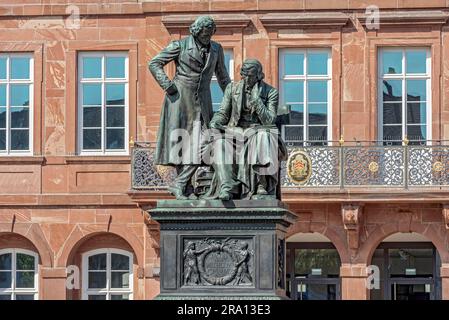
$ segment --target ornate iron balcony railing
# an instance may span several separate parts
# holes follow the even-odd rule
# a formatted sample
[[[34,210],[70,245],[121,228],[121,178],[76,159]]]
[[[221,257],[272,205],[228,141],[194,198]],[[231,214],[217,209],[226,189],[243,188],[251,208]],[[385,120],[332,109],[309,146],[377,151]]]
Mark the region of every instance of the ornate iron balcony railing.
[[[351,144],[328,141],[321,145],[309,145],[289,143],[288,148],[290,153],[297,150],[303,151],[309,158],[311,163],[311,170],[309,178],[300,184],[293,182],[288,175],[285,161],[281,166],[281,180],[284,188],[320,188],[341,189],[369,187],[374,188],[399,188],[406,189],[432,187],[445,187],[449,189],[449,144],[439,141],[428,141],[422,145],[384,145],[386,142],[361,143],[357,142]],[[155,148],[154,143],[147,143],[137,142],[132,149],[132,166],[131,170],[132,190],[161,190],[166,188],[176,175],[173,168],[154,165],[153,158]]]

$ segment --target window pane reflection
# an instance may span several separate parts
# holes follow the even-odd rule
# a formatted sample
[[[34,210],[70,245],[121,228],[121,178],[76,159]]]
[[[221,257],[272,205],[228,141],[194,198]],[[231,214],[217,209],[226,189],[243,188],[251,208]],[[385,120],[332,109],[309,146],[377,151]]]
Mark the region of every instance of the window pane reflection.
[[[6,84],[1,84],[0,87],[0,106],[6,106]]]
[[[82,85],[83,89],[83,105],[93,105],[100,106],[102,105],[102,101],[101,84],[84,84]]]
[[[10,105],[13,106],[29,106],[29,85],[16,84],[12,85],[11,83],[10,88]]]
[[[383,51],[382,57],[383,69],[383,74],[401,74],[402,72],[402,51]]]
[[[388,141],[399,141],[399,143],[401,143],[402,137],[402,126],[398,125],[400,126],[383,126],[383,140]]]
[[[106,78],[125,78],[125,57],[106,57]]]
[[[433,249],[408,249],[389,249],[388,252],[390,260],[390,273],[392,277],[403,276],[411,275],[411,269],[416,269],[416,275],[432,277],[433,273]]]
[[[426,101],[427,96],[426,93],[426,80],[407,80],[406,84],[407,90],[407,101]]]
[[[124,129],[107,129],[106,132],[106,148],[109,149],[124,149]]]
[[[17,270],[34,270],[35,266],[35,259],[33,256],[25,254],[19,253],[17,253],[17,260],[16,262],[17,266]]]
[[[384,103],[383,108],[383,123],[386,124],[401,124],[402,122],[402,104],[396,103]]]
[[[0,79],[6,79],[6,70],[7,58],[5,57],[0,57]]]
[[[0,150],[6,150],[6,130],[1,130],[0,128]]]
[[[328,57],[328,53],[324,52],[315,52],[317,53],[310,52],[308,55],[308,74],[313,75],[327,75],[328,72],[327,67]]]
[[[99,289],[106,288],[106,272],[100,272],[96,271],[98,272],[89,272],[88,277],[88,288],[93,289]]]
[[[11,271],[0,271],[0,288],[11,288],[12,284],[12,276]]]
[[[303,283],[299,281],[296,282],[297,288],[297,300],[337,300],[337,286],[334,284],[319,284]]]
[[[120,105],[124,105],[125,103],[125,85],[123,84],[106,84],[106,105],[115,105],[113,106]]]
[[[336,249],[295,249],[295,273],[296,275],[330,277],[338,277],[340,268],[340,259],[338,253]]]
[[[101,129],[84,129],[83,132],[83,149],[92,150],[96,150],[101,149]]]
[[[112,294],[111,296],[111,300],[129,300],[129,294]]]
[[[411,141],[415,140],[419,141],[426,140],[426,125],[408,125],[407,128],[407,138]]]
[[[302,103],[304,100],[304,82],[302,81],[287,81],[285,82],[284,83],[283,89],[284,95],[284,100],[286,104],[298,103]]]
[[[383,85],[383,101],[394,101],[401,102],[402,100],[402,81],[400,80],[384,80],[382,81]]]
[[[89,295],[88,298],[88,300],[106,300],[106,295]]]
[[[408,103],[407,106],[407,123],[410,124],[426,124],[426,103]]]
[[[33,288],[34,286],[34,272],[24,271],[19,271],[21,272],[16,272],[16,287],[19,288]]]
[[[409,73],[422,73],[422,74],[426,73],[426,56],[427,54],[425,50],[419,51],[413,50],[410,50],[406,51],[406,72]]]
[[[0,271],[3,270],[12,270],[12,257],[11,253],[6,253],[8,254],[4,254],[0,255]]]
[[[10,75],[11,79],[30,79],[30,58],[28,57],[12,57],[10,60]]]
[[[304,119],[304,105],[302,104],[294,104],[290,105],[290,119],[289,123],[291,124],[298,125],[303,125]]]
[[[294,54],[286,53],[284,56],[284,71],[285,75],[303,75],[304,73],[304,54]]]
[[[303,133],[304,131],[303,126],[294,126],[290,125],[288,126],[284,126],[284,134],[285,140],[290,141],[300,141],[304,140]]]
[[[309,124],[311,125],[322,124],[326,125],[327,123],[327,104],[309,104],[308,106]]]
[[[99,254],[91,256],[89,258],[88,264],[89,270],[106,270],[106,253],[102,254]]]
[[[310,81],[306,84],[308,84],[308,101],[311,102],[316,102],[327,103],[327,81]]]
[[[83,63],[83,78],[101,78],[102,74],[101,57],[85,57],[82,59]]]
[[[16,130],[12,129],[11,132],[11,144],[10,149],[19,151],[22,150],[29,150],[29,130]]]
[[[16,300],[34,300],[34,295],[32,294],[16,294]]]

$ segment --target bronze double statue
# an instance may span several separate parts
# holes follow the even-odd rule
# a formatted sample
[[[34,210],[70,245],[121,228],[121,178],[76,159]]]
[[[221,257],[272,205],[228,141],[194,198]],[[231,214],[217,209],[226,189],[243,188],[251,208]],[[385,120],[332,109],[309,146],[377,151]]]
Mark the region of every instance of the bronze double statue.
[[[223,47],[210,39],[216,30],[214,20],[208,16],[200,16],[190,27],[190,36],[171,43],[150,61],[149,68],[155,79],[166,93],[162,109],[155,156],[155,163],[159,165],[175,166],[178,176],[168,190],[178,199],[198,199],[191,182],[199,166],[209,166],[213,174],[206,192],[200,196],[206,199],[280,199],[279,163],[286,158],[287,152],[276,125],[279,100],[278,91],[263,81],[264,77],[261,63],[254,59],[248,59],[243,62],[240,73],[242,80],[238,82],[231,82],[225,66]],[[214,72],[224,95],[219,111],[213,114],[210,84]],[[175,62],[176,68],[175,77],[171,81],[162,68],[171,61]]]

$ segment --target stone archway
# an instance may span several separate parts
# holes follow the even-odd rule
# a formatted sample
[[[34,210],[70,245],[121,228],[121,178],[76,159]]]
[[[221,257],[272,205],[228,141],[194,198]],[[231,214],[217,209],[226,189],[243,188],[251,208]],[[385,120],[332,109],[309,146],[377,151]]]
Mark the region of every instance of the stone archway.
[[[120,231],[114,230],[111,227],[111,232],[100,230],[95,231],[90,227],[88,233],[81,236],[73,231],[59,259],[59,263],[64,263],[68,266],[76,266],[79,271],[79,288],[71,288],[66,290],[66,297],[71,300],[73,299],[77,300],[82,298],[84,290],[84,286],[87,282],[84,272],[87,265],[83,258],[85,254],[89,254],[93,252],[107,253],[109,256],[111,251],[133,257],[131,263],[132,277],[133,285],[129,288],[133,288],[130,292],[135,297],[141,297],[139,281],[140,277],[140,264],[143,263],[143,247],[136,243],[136,239],[130,236],[129,231],[125,239]],[[77,233],[81,231],[79,229]]]
[[[404,231],[397,222],[382,224],[376,228],[363,243],[360,248],[357,255],[354,259],[354,263],[359,263],[369,265],[372,255],[381,242],[390,235],[397,233],[404,233]],[[442,263],[449,263],[449,251],[446,244],[447,238],[447,230],[440,230],[444,226],[438,227],[432,224],[411,223],[410,225],[409,232],[415,232],[427,238],[436,248],[441,258]],[[446,236],[442,236],[443,233]]]
[[[11,232],[11,226],[9,225],[0,224],[0,237],[7,235],[18,235],[22,237],[28,241],[34,246],[36,250],[39,255],[41,267],[50,268],[53,266],[53,253],[42,231],[42,230],[38,224],[17,224]]]
[[[431,239],[426,235],[430,226],[425,226],[420,233],[416,232],[392,232],[373,243],[376,246],[368,258],[367,265],[371,265],[371,270],[377,270],[377,274],[380,278],[379,287],[371,287],[369,294],[370,299],[375,300],[422,300],[428,300],[441,299],[441,287],[442,281],[439,272],[441,265],[438,256],[439,249],[435,245],[435,241],[438,237]],[[391,226],[390,231],[396,229]]]
[[[96,226],[87,226],[89,227],[76,226],[58,254],[56,260],[56,265],[63,267],[67,266],[69,259],[81,244],[94,236],[104,233],[108,233],[113,234],[125,240],[132,249],[136,259],[136,262],[139,267],[143,267],[144,263],[144,249],[142,243],[135,234],[129,231],[126,227],[118,226],[111,226],[109,230],[105,230],[105,226],[100,225]]]
[[[342,264],[350,262],[350,254],[347,247],[347,243],[345,238],[342,238],[338,232],[330,227],[323,224],[312,224],[308,225],[299,223],[296,223],[289,229],[286,235],[286,239],[298,233],[303,233],[307,234],[316,233],[320,234],[328,239],[334,245],[337,250],[339,254],[340,258]]]

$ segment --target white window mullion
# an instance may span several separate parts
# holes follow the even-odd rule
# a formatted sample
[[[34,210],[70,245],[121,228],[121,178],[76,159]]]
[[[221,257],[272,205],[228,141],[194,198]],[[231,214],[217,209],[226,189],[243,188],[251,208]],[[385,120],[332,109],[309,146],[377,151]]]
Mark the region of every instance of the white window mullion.
[[[82,289],[83,291],[83,298],[87,300],[90,295],[104,295],[106,300],[111,300],[113,294],[128,295],[129,299],[132,299],[133,295],[133,261],[132,254],[128,252],[122,250],[116,249],[98,249],[85,253],[82,258],[83,274],[85,273],[88,274],[88,269],[89,257],[95,256],[101,254],[106,254],[106,269],[102,272],[106,272],[106,283],[105,288],[98,288],[92,289],[88,288],[88,276],[83,277]],[[129,284],[128,288],[112,288],[112,255],[114,253],[122,255],[128,257],[129,269],[126,271],[129,272]]]
[[[304,91],[303,98],[303,128],[302,126],[303,134],[303,146],[306,146],[309,139],[308,128],[308,109],[307,105],[308,99],[308,84],[307,75],[308,61],[307,50],[304,50],[303,53],[304,57],[303,62],[303,69],[304,67],[303,76],[303,93]]]
[[[11,254],[11,266],[10,270],[1,270],[10,272],[11,276],[11,284],[10,288],[0,289],[0,294],[4,295],[5,294],[9,295],[13,301],[14,300],[17,299],[17,295],[33,295],[34,300],[37,300],[39,291],[38,278],[39,271],[38,268],[38,255],[35,253],[27,250],[19,249],[11,249],[7,250],[0,250],[0,255],[5,254]],[[20,270],[20,272],[34,272],[33,288],[17,288],[17,271],[18,273],[17,264],[17,254],[24,254],[33,257],[34,261],[34,270]]]
[[[10,152],[10,137],[11,133],[10,126],[10,93],[9,95],[10,89],[10,83],[9,85],[10,79],[10,58],[11,57],[7,56],[6,65],[6,116],[6,133],[5,131],[6,153],[9,154]]]
[[[12,265],[11,288],[12,291],[14,295],[14,299],[15,298],[16,282],[16,252],[14,249],[12,252],[12,260],[11,258]]]
[[[101,146],[102,154],[106,153],[105,149],[106,145],[106,132],[105,128],[106,124],[106,97],[106,85],[104,81],[102,81],[101,86],[101,93],[102,97],[101,108]]]
[[[402,52],[402,104],[402,140],[404,139],[407,134],[407,109],[406,111],[407,105],[407,94],[406,73],[406,65],[405,61],[406,57],[405,49],[403,49]]]
[[[127,53],[121,52],[100,52],[96,53],[80,53],[78,60],[81,70],[78,85],[81,86],[86,83],[91,84],[96,84],[100,86],[101,101],[99,104],[101,117],[99,126],[94,128],[100,131],[100,137],[98,146],[94,149],[84,149],[84,142],[82,137],[83,133],[83,123],[78,124],[80,141],[79,152],[82,155],[125,155],[129,154],[129,148],[127,142],[129,138],[129,58]],[[122,139],[123,139],[123,145],[121,149],[107,149],[107,133],[106,90],[107,84],[115,84],[123,84],[124,88],[124,116],[123,114],[124,127]],[[123,73],[112,78],[108,78],[106,74],[107,70],[107,59],[112,57],[122,58],[123,65],[117,65],[117,67],[123,67]],[[84,78],[83,62],[87,58],[97,58],[98,75],[90,75],[90,78]],[[82,101],[84,92],[79,96],[79,104],[78,108],[79,112],[83,112],[83,105]]]
[[[101,108],[101,145],[102,154],[106,154],[106,132],[105,128],[106,124],[106,115],[105,117],[106,111],[106,83],[105,85],[106,77],[106,73],[105,75],[106,69],[105,65],[106,63],[106,59],[105,54],[103,54],[101,60],[101,92],[102,96],[101,99],[102,103]]]
[[[297,50],[291,49],[283,49],[280,53],[280,70],[279,74],[280,84],[280,99],[282,104],[286,104],[293,101],[286,101],[286,92],[284,92],[285,84],[291,81],[297,83],[302,80],[303,89],[302,104],[303,112],[302,125],[295,124],[291,124],[282,128],[283,136],[285,136],[285,129],[289,127],[295,127],[302,130],[303,143],[311,139],[310,129],[314,127],[326,127],[326,136],[322,137],[328,142],[330,139],[332,130],[331,123],[332,106],[331,102],[332,96],[332,85],[330,72],[332,72],[331,53],[328,49],[301,49]],[[309,83],[312,81],[321,81],[325,82],[327,90],[327,100],[321,102],[326,105],[326,124],[311,124],[309,118],[310,109],[309,111],[310,92],[308,91]],[[325,52],[328,58],[322,62],[326,64],[327,70],[326,74],[310,74],[309,72],[310,54],[323,53]],[[302,64],[303,74],[296,74],[286,75],[286,65],[285,60],[287,55],[292,53],[302,57],[300,63]]]
[[[431,110],[432,106],[431,99],[431,72],[430,68],[431,64],[430,55],[432,51],[428,48],[396,48],[392,49],[386,48],[379,49],[379,81],[378,85],[379,99],[379,109],[378,113],[379,129],[379,139],[383,140],[383,128],[385,121],[383,118],[383,112],[384,104],[382,98],[383,87],[382,80],[401,80],[401,92],[402,96],[401,103],[401,135],[403,140],[407,136],[408,140],[417,138],[410,136],[408,122],[409,124],[408,113],[409,102],[407,94],[408,88],[407,82],[410,80],[425,80],[425,92],[427,97],[425,100],[421,99],[417,104],[424,103],[426,108],[425,111],[426,122],[416,123],[411,124],[411,126],[414,130],[418,130],[417,126],[425,125],[425,140],[431,140]],[[391,51],[401,52],[401,62],[402,72],[399,74],[383,74],[385,68],[383,58],[384,53]],[[410,70],[410,73],[407,72],[407,64],[408,54],[415,51],[426,52],[425,69],[425,73],[419,70]],[[422,116],[421,111],[417,112]]]
[[[5,85],[5,97],[6,101],[5,105],[6,109],[5,120],[5,150],[0,153],[4,155],[32,155],[33,149],[33,141],[34,97],[34,89],[33,85],[34,73],[34,61],[31,54],[23,53],[11,53],[3,55],[5,58],[5,67],[6,75],[5,79],[1,80],[1,84]],[[28,127],[19,129],[20,130],[28,132],[28,150],[12,150],[11,147],[12,124],[11,117],[11,93],[10,95],[11,85],[18,85],[28,85],[29,105],[25,107],[28,111]],[[25,58],[29,60],[28,70],[29,79],[12,79],[10,75],[12,69],[11,64],[12,64],[11,59],[17,57]]]
[[[6,153],[9,154],[10,152],[10,137],[11,133],[10,122],[10,89],[9,78],[6,87],[6,134],[5,138],[6,142]],[[9,77],[9,56],[8,58],[7,69],[8,74],[7,77]]]
[[[106,273],[106,281],[107,295],[106,299],[109,300],[110,300],[111,282],[111,252],[108,248],[107,252],[107,256]]]
[[[426,140],[431,140],[432,138],[432,107],[433,103],[431,87],[432,86],[431,79],[432,69],[431,50],[427,50],[426,59],[426,77],[427,75],[426,84],[426,90],[427,94],[426,105],[426,131],[427,135]]]

